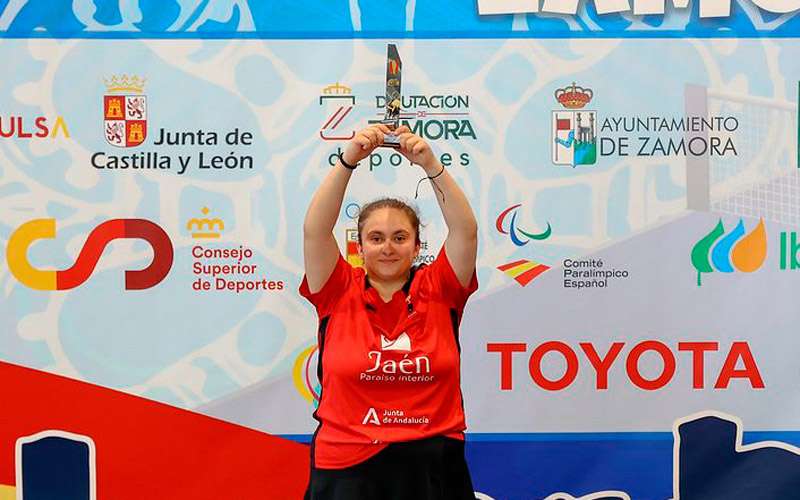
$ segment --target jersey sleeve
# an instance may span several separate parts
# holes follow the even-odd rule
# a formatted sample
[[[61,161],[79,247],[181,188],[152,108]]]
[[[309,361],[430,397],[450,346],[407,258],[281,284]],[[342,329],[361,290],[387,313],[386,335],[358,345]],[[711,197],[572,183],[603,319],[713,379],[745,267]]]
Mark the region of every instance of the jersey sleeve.
[[[462,312],[467,300],[471,294],[477,290],[478,286],[476,271],[474,271],[467,286],[465,287],[461,285],[448,259],[443,245],[437,257],[430,266],[429,275],[431,290],[435,296],[439,297],[443,301],[450,307],[458,310],[459,314]]]
[[[352,279],[352,266],[346,262],[340,254],[333,270],[325,283],[321,289],[315,293],[311,293],[308,284],[306,275],[304,276],[298,292],[309,301],[316,308],[319,318],[327,317],[331,312],[337,300],[343,296]]]

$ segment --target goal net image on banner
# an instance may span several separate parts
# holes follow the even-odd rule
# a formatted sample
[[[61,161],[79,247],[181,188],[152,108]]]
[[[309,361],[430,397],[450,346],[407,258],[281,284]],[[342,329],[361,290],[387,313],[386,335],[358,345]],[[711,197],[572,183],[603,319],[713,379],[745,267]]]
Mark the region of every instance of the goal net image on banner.
[[[686,87],[686,112],[705,112],[718,115],[724,114],[737,118],[743,137],[738,157],[732,160],[709,158],[687,162],[687,203],[689,208],[755,218],[760,218],[795,226],[800,222],[800,165],[798,155],[798,111],[797,102],[730,93],[718,92],[698,87]]]

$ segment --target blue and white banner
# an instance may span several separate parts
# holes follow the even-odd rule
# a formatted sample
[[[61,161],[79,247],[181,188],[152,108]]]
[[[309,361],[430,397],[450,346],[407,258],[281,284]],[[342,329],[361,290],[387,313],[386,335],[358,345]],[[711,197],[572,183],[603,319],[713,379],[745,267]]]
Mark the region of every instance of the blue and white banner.
[[[6,67],[0,91],[0,362],[82,382],[81,396],[90,397],[98,385],[122,398],[110,415],[123,429],[130,400],[165,419],[179,409],[301,442],[310,440],[318,391],[315,311],[297,292],[303,273],[301,226],[310,197],[353,132],[383,113],[386,44],[396,42],[403,61],[401,120],[429,142],[469,198],[479,222],[478,291],[469,301],[461,328],[462,382],[468,426],[467,453],[479,499],[786,499],[797,494],[800,435],[795,298],[800,280],[800,155],[798,151],[799,3],[760,0],[672,2],[632,1],[405,1],[391,6],[353,0],[296,2],[200,1],[0,1],[0,55]],[[34,399],[78,396],[78,392],[42,395],[31,385],[30,400],[20,401],[16,391],[30,383],[15,375],[0,397],[12,415],[0,444],[0,500],[22,494],[22,464],[14,449],[40,449],[24,440],[43,431],[77,436],[91,446],[98,499],[117,472],[107,458],[125,446],[94,425],[55,410],[48,428],[31,428]],[[447,231],[429,185],[413,200],[421,172],[391,150],[380,149],[363,162],[350,184],[335,232],[343,255],[357,265],[353,234],[360,205],[382,194],[412,199],[423,214],[421,263],[435,257]],[[191,498],[246,498],[260,486],[243,479],[239,487],[197,487]],[[274,497],[302,492],[305,472],[271,471],[287,487]],[[222,446],[201,453],[229,455]],[[197,476],[214,477],[214,470],[196,470]],[[306,465],[286,459],[286,470]],[[47,477],[38,469],[25,477]]]

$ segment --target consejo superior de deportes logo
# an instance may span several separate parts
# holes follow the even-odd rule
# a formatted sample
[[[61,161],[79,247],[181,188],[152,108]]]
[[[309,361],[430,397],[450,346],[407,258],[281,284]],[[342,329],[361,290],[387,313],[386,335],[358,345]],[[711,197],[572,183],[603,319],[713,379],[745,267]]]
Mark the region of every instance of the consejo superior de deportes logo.
[[[153,287],[164,279],[172,267],[174,252],[172,242],[164,230],[153,222],[143,219],[115,219],[106,221],[94,228],[88,236],[73,265],[66,270],[42,270],[33,266],[27,258],[28,249],[36,241],[42,239],[51,239],[56,237],[56,220],[51,218],[31,220],[18,227],[9,238],[6,254],[7,263],[11,272],[17,280],[26,286],[38,290],[68,290],[83,284],[92,274],[106,246],[113,240],[129,238],[140,239],[149,243],[153,251],[153,261],[142,270],[125,270],[125,290],[141,290]]]

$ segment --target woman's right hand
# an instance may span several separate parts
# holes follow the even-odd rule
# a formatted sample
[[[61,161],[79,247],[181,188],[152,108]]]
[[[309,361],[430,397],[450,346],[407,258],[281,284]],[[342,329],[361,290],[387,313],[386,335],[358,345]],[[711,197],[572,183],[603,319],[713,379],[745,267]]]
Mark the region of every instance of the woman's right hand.
[[[355,136],[347,145],[342,153],[344,161],[352,166],[366,158],[384,141],[384,135],[392,132],[385,124],[373,124],[357,132]]]

